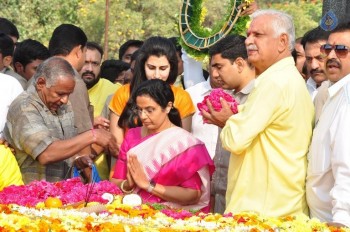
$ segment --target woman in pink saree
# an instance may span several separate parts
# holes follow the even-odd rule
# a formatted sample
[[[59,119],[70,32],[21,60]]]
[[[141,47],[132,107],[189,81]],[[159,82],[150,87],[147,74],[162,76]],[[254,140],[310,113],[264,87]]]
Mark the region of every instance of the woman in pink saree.
[[[135,114],[137,114],[137,120],[141,120],[143,126],[130,129],[127,133],[121,147],[118,159],[115,166],[115,171],[111,181],[118,185],[124,193],[138,193],[145,202],[161,202],[175,208],[179,208],[199,210],[205,212],[209,212],[210,189],[210,179],[214,169],[214,165],[203,143],[181,127],[181,119],[176,108],[173,107],[174,97],[173,93],[169,85],[165,81],[155,79],[146,81],[140,85],[133,95],[131,100],[135,103]]]

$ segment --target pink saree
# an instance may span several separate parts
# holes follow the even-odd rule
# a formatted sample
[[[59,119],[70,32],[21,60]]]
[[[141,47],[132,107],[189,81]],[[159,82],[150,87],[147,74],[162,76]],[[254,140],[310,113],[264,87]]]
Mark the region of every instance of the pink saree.
[[[197,204],[184,206],[169,202],[165,202],[161,199],[141,189],[136,190],[142,198],[144,202],[161,202],[175,208],[194,209],[196,210],[209,211],[210,189],[210,179],[214,169],[214,164],[203,143],[197,139],[190,133],[183,129],[178,127],[173,127],[165,130],[159,133],[141,138],[141,127],[137,127],[129,130],[121,147],[118,159],[115,168],[113,178],[120,179],[126,179],[126,175],[127,169],[126,162],[128,154],[133,154],[137,155],[138,159],[143,165],[148,179],[165,186],[179,186],[197,189],[195,186],[199,186],[198,188],[202,193],[200,200]]]

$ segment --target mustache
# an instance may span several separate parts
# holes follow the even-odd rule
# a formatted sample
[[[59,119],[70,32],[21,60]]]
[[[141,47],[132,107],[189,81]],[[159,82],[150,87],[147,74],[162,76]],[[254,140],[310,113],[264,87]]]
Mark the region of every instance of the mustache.
[[[257,50],[259,49],[255,46],[257,45],[252,44],[248,44],[250,45],[246,46],[246,49],[249,50]]]
[[[317,69],[312,69],[310,72],[310,74],[320,74],[318,73],[323,74],[324,74],[324,71]]]
[[[339,67],[340,69],[342,66],[340,62],[338,62],[335,58],[331,58],[333,59],[329,59],[326,63],[326,66],[330,66],[330,65]]]
[[[94,73],[91,71],[84,71],[86,72],[82,73],[82,76],[87,75],[93,75],[94,79],[96,77]]]

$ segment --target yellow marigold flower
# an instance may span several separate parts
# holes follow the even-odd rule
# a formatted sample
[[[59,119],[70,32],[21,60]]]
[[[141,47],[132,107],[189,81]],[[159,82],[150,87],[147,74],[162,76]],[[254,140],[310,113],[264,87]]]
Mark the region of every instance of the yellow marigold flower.
[[[40,209],[45,208],[45,203],[44,202],[40,202],[36,204],[35,208]]]
[[[206,7],[202,7],[199,21],[199,22],[201,26],[204,21],[208,11]]]

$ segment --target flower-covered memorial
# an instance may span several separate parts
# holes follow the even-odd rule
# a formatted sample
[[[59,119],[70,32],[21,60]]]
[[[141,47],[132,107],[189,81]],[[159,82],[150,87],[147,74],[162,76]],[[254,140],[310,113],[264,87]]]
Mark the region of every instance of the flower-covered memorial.
[[[151,204],[145,203],[135,206],[131,206],[132,200],[127,204],[123,204],[123,196],[118,187],[108,181],[104,181],[84,185],[78,177],[54,183],[43,181],[36,181],[24,186],[11,186],[4,189],[0,194],[0,231],[128,231],[316,231],[350,231],[350,229],[341,229],[327,226],[316,219],[310,219],[304,215],[276,218],[266,217],[245,211],[236,215],[205,214],[201,212],[173,209],[161,204]]]

